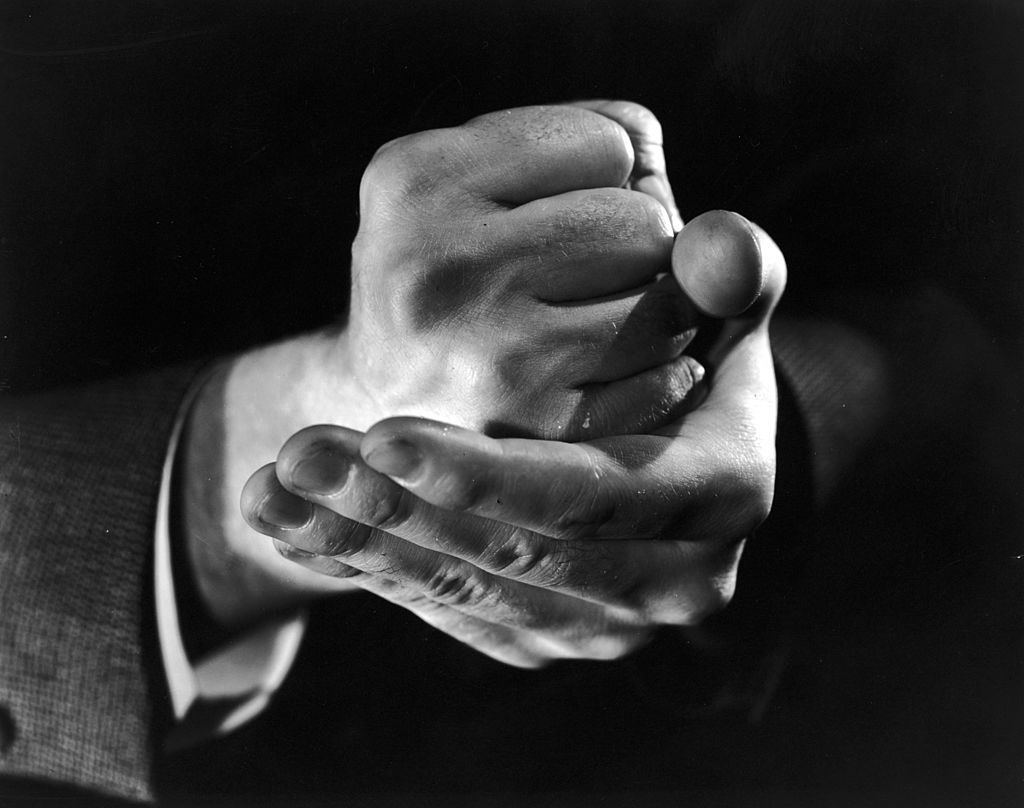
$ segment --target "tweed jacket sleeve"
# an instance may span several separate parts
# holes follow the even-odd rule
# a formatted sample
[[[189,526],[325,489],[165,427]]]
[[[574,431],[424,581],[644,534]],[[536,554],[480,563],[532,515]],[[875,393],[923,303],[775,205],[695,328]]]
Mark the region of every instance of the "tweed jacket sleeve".
[[[0,405],[0,706],[3,711],[1,775],[59,782],[132,798],[148,798],[151,740],[169,719],[151,622],[152,535],[160,471],[177,407],[197,371],[187,367],[77,389],[5,400]]]

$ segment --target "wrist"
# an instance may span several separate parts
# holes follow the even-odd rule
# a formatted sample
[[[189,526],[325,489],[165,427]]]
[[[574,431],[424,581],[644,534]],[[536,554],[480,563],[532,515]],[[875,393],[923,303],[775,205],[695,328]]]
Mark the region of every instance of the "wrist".
[[[350,414],[362,420],[359,397],[345,386],[343,370],[333,363],[335,337],[317,332],[251,351],[220,365],[200,390],[187,417],[182,439],[178,478],[182,507],[179,527],[184,530],[190,563],[199,596],[214,619],[229,629],[255,623],[275,614],[297,608],[315,597],[353,589],[353,584],[305,570],[278,555],[270,540],[249,528],[239,511],[239,495],[248,477],[258,468],[274,460],[282,444],[297,430],[318,422],[351,423]]]

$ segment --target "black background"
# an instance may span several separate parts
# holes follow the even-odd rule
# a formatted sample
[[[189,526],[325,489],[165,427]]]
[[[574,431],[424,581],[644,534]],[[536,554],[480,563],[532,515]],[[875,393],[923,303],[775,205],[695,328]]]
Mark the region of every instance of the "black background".
[[[939,287],[965,306],[981,343],[1015,372],[1021,360],[1024,85],[1024,17],[1012,3],[460,2],[68,2],[5,2],[0,23],[0,386],[17,391],[101,377],[239,348],[342,318],[346,310],[348,246],[357,225],[356,191],[362,168],[378,145],[402,133],[456,123],[493,108],[582,97],[625,97],[647,104],[664,122],[670,171],[684,218],[714,207],[736,209],[763,225],[784,249],[791,274],[783,312],[872,319],[927,287]],[[1020,796],[1022,750],[1019,457],[1007,425],[1020,424],[1015,381],[993,391],[1011,415],[987,422],[984,396],[937,412],[921,431],[884,440],[831,509],[801,531],[818,551],[805,573],[798,626],[789,628],[772,701],[729,710],[683,696],[710,675],[666,641],[621,666],[561,665],[540,676],[501,668],[423,628],[413,618],[367,598],[319,613],[298,669],[267,715],[226,741],[164,763],[166,791],[253,792],[266,801],[339,792],[631,792],[657,795],[683,788],[701,804],[838,804],[868,794],[873,804],[994,804]],[[918,339],[958,343],[957,320],[925,323]],[[966,437],[971,419],[985,421],[988,444]],[[963,376],[970,350],[936,372]]]

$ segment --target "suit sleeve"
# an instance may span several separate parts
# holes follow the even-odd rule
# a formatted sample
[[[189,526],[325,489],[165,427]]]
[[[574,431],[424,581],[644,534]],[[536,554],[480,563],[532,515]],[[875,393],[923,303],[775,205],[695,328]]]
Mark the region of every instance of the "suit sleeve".
[[[134,799],[150,798],[151,749],[171,720],[156,650],[152,611],[152,537],[161,469],[177,408],[197,369],[186,367],[66,391],[9,399],[0,404],[0,699],[4,728],[0,775],[50,781]]]

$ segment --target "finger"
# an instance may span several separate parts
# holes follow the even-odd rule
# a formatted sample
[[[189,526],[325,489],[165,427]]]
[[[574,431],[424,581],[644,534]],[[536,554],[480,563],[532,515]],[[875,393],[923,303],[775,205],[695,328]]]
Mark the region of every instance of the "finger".
[[[513,438],[493,439],[481,434],[422,419],[396,418],[377,423],[366,433],[361,450],[368,465],[392,477],[407,490],[437,506],[501,520],[556,538],[685,538],[692,541],[737,539],[747,534],[767,516],[762,497],[751,497],[752,480],[760,480],[762,457],[748,457],[749,451],[737,442],[738,457],[733,457],[728,433],[712,436],[712,440],[676,436],[640,435],[570,444]],[[703,405],[682,421],[703,410]]]
[[[347,430],[327,425],[306,428],[289,439],[278,458],[277,473],[287,489],[370,527],[386,523],[389,534],[424,548],[459,558],[488,573],[534,587],[542,587],[638,616],[630,623],[687,623],[721,607],[732,591],[728,572],[734,569],[738,548],[710,549],[673,542],[557,541],[528,530],[467,514],[439,509],[411,495],[388,478],[373,471],[354,455]],[[585,640],[590,657],[627,652],[635,629],[609,638],[606,630]],[[301,563],[319,564],[315,558]]]
[[[738,447],[751,449],[755,438],[771,437],[770,446],[773,450],[777,404],[777,391],[768,332],[770,318],[785,288],[787,272],[785,259],[775,242],[756,224],[743,220],[757,244],[761,267],[761,290],[757,298],[740,316],[724,322],[721,335],[707,352],[706,359],[713,369],[714,382],[703,405],[681,422],[660,430],[660,434],[681,435],[688,430],[696,434],[714,434],[718,431],[731,429]]]
[[[777,271],[778,261],[774,255],[768,257],[766,274],[766,262],[762,255],[762,243],[768,238],[760,229],[738,214],[720,210],[704,213],[690,221],[677,236],[672,253],[672,270],[682,289],[700,310],[712,317],[720,318],[735,317],[747,311],[763,294],[771,272]],[[768,293],[782,292],[772,287]]]
[[[500,203],[515,205],[577,189],[606,187],[619,188],[625,183],[633,168],[633,147],[625,130],[612,119],[587,110],[569,106],[532,106],[486,114],[473,119],[461,127],[466,142],[458,156],[467,159],[471,170],[464,175],[467,186],[484,197]]]
[[[593,300],[540,306],[532,314],[536,321],[528,320],[535,337],[532,344],[563,358],[564,372],[560,377],[568,385],[596,384],[617,381],[677,359],[696,334],[698,325],[703,319],[670,276],[664,276],[631,292]]]
[[[608,478],[607,459],[589,443],[573,444],[513,438],[495,439],[472,431],[424,419],[392,418],[376,423],[364,436],[359,450],[368,466],[390,477],[418,497],[444,509],[470,513],[490,519],[498,519],[554,538],[571,539],[599,535],[614,523],[621,537],[643,536],[634,525],[618,525],[615,503],[607,496]],[[663,443],[662,439],[639,436],[634,440]]]
[[[541,299],[554,302],[588,299],[624,291],[651,282],[658,274],[669,272],[673,230],[666,211],[655,199],[637,192],[618,188],[603,188],[573,191],[529,202],[502,215],[489,218],[486,230],[477,227],[476,234],[486,233],[485,247],[493,254],[501,256],[503,267],[520,279],[520,284]]]
[[[308,518],[301,523],[289,513],[287,525],[274,524],[283,507],[293,507],[302,513],[299,503],[267,510],[267,503],[300,498],[286,491],[273,473],[257,472],[247,485],[245,517],[256,530],[309,554],[331,557],[366,574],[387,578],[409,589],[467,615],[513,629],[533,631],[568,655],[580,654],[590,638],[624,634],[627,626],[598,604],[498,577],[461,559],[405,541],[385,531],[393,525],[408,522],[409,495],[389,501],[376,496],[374,474],[361,465],[355,446],[351,448],[353,462],[345,472],[345,483],[338,491],[327,494],[310,494]],[[330,449],[338,459],[338,444],[349,437],[343,429]],[[397,508],[395,512],[380,510],[382,501]],[[357,523],[355,513],[370,523]]]
[[[275,549],[283,557],[301,567],[321,575],[342,579],[411,611],[429,624],[501,662],[519,667],[536,668],[550,660],[550,651],[543,643],[526,633],[466,615],[445,604],[430,600],[422,592],[380,573],[368,573],[330,556],[320,555],[301,548],[282,538],[273,538]],[[243,514],[254,528],[265,534],[292,537],[292,533],[313,520],[313,510],[310,503],[283,489],[278,483],[274,464],[268,464],[252,475],[243,490],[242,501]],[[351,532],[365,530],[364,526],[350,525]]]
[[[628,134],[634,151],[634,166],[626,186],[656,198],[669,214],[673,232],[679,232],[684,226],[668,179],[661,124],[650,110],[631,101],[598,99],[578,101],[574,105],[605,115],[620,124]]]
[[[699,361],[683,353],[675,359],[625,378],[605,383],[585,384],[546,395],[542,402],[534,403],[529,399],[512,408],[499,418],[485,422],[481,428],[490,435],[532,437],[550,440],[577,441],[609,436],[648,433],[667,427],[682,415],[700,405],[706,393],[703,383],[705,370]]]
[[[576,547],[506,523],[437,508],[409,493],[392,480],[368,467],[358,454],[357,434],[336,426],[323,425],[306,428],[290,438],[282,448],[275,471],[285,488],[338,514],[344,514],[364,540],[368,529],[380,530],[434,552],[459,558],[482,570],[511,580],[609,604],[614,598],[617,583],[623,590],[636,588],[636,581],[656,571],[618,547],[613,553],[610,545],[592,544]],[[316,552],[334,553],[338,537],[332,537],[330,546],[316,545]],[[293,541],[307,541],[307,537],[296,537]]]
[[[516,630],[464,614],[447,605],[433,601],[409,587],[383,576],[362,573],[330,557],[320,556],[296,550],[286,543],[274,540],[280,553],[300,566],[325,575],[336,575],[339,568],[345,577],[356,582],[362,589],[411,612],[428,624],[457,640],[500,662],[517,667],[531,669],[541,667],[551,660],[550,649],[540,640],[527,632]]]
[[[403,590],[401,595],[389,599],[410,610],[426,623],[459,641],[502,663],[525,669],[535,669],[543,667],[555,658],[546,643],[531,633],[508,628],[471,616],[407,590]]]
[[[705,377],[704,367],[695,359],[686,355],[681,355],[675,359],[627,378],[607,383],[588,385],[582,387],[567,434],[577,436],[576,440],[585,440],[590,436],[603,438],[618,435],[632,435],[650,433],[673,422],[700,405],[707,393],[702,383]]]

